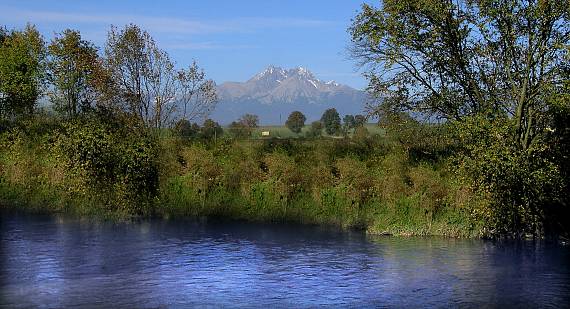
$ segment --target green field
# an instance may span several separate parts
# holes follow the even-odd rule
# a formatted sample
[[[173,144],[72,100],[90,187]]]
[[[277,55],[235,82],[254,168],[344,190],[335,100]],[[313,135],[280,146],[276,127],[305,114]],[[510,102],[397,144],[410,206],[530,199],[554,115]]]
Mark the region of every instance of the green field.
[[[269,131],[270,133],[269,137],[282,138],[294,138],[305,137],[307,133],[310,129],[310,125],[305,125],[302,130],[301,134],[295,134],[285,126],[272,125],[268,126],[260,126],[253,131],[252,136],[254,138],[262,138],[261,132],[265,131]],[[366,123],[365,126],[371,135],[385,135],[385,130],[381,128],[375,123]],[[323,129],[323,136],[326,137],[336,138],[340,138],[340,136],[330,136],[326,134]],[[350,133],[354,132],[350,129]]]

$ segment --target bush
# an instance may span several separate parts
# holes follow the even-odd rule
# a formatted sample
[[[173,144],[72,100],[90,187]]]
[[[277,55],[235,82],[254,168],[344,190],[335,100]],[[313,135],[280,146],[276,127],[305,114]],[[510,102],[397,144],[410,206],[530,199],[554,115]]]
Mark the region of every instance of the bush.
[[[550,159],[548,145],[540,144],[526,151],[520,151],[514,141],[514,127],[508,119],[500,119],[489,120],[479,117],[474,117],[459,125],[458,130],[460,139],[464,141],[464,149],[455,160],[460,168],[456,170],[458,176],[471,186],[472,190],[482,196],[487,201],[474,210],[477,217],[484,222],[488,235],[501,235],[520,236],[526,233],[534,235],[542,235],[560,232],[562,218],[552,217],[559,212],[550,210],[563,208],[567,194],[564,188],[565,180],[557,164]]]
[[[132,214],[147,214],[152,212],[152,202],[158,193],[158,182],[159,178],[157,141],[145,131],[138,131],[116,123],[101,121],[97,118],[87,118],[66,123],[62,131],[56,138],[54,150],[66,173],[69,177],[82,179],[82,187],[76,189],[85,195],[93,195],[102,199],[106,207],[112,210],[117,210]]]
[[[374,180],[371,176],[365,163],[353,158],[342,158],[337,160],[335,165],[338,171],[338,181],[341,186],[347,189],[347,194],[351,200],[352,205],[356,207],[367,203],[374,193]]]
[[[303,172],[297,166],[293,158],[282,152],[274,152],[266,155],[263,159],[264,166],[266,167],[268,180],[273,184],[281,200],[282,199],[289,199],[293,197],[295,193],[299,193],[308,187],[308,181],[304,176]]]
[[[307,136],[310,137],[314,138],[322,136],[323,124],[321,121],[315,121],[311,123],[311,126],[308,132],[307,131]]]

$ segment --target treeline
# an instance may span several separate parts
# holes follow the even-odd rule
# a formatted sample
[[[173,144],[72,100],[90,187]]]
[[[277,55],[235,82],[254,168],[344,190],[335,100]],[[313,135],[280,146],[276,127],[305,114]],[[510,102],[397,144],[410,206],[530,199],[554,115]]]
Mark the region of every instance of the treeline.
[[[330,136],[348,136],[353,130],[355,134],[367,134],[368,131],[365,126],[367,119],[364,115],[345,115],[341,123],[339,114],[334,107],[325,111],[320,120],[311,122],[308,130],[303,136],[301,130],[305,127],[306,116],[301,111],[293,111],[285,122],[285,126],[298,137],[318,138],[323,136],[323,130]],[[224,129],[216,122],[208,118],[201,127],[197,122],[192,123],[186,119],[180,119],[173,127],[173,132],[182,137],[193,139],[198,139],[203,138],[208,139],[220,137],[224,134]],[[233,138],[242,139],[251,137],[255,129],[259,127],[260,120],[258,116],[254,114],[244,114],[238,119],[230,124],[227,129],[227,133]]]
[[[102,52],[92,43],[83,39],[79,31],[68,29],[58,34],[47,44],[34,26],[29,25],[23,30],[0,29],[0,120],[13,122],[30,116],[46,108],[63,119],[70,120],[92,112],[122,115],[141,127],[158,129],[168,127],[177,119],[200,119],[206,117],[215,106],[217,100],[214,82],[206,78],[204,73],[195,62],[187,68],[178,69],[165,51],[159,48],[147,32],[132,24],[120,29],[112,26]],[[51,104],[39,106],[40,100],[47,100]]]

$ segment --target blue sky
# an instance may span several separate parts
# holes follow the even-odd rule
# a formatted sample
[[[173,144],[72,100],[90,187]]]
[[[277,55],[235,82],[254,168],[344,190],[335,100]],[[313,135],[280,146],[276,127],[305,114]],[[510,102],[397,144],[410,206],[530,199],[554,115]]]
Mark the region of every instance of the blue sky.
[[[194,58],[217,83],[228,81],[244,81],[270,64],[286,67],[304,66],[313,71],[318,78],[337,81],[361,89],[365,87],[366,81],[361,75],[353,60],[348,57],[349,36],[346,30],[364,0],[330,0],[326,1],[298,0],[278,1],[274,0],[240,1],[221,0],[217,1],[120,1],[114,0],[76,1],[43,1],[3,0],[0,4],[0,24],[12,28],[23,28],[27,22],[34,23],[49,41],[54,33],[69,28],[80,30],[85,38],[102,47],[111,24],[121,26],[133,22],[150,32],[161,48],[166,49],[179,66],[187,66]]]

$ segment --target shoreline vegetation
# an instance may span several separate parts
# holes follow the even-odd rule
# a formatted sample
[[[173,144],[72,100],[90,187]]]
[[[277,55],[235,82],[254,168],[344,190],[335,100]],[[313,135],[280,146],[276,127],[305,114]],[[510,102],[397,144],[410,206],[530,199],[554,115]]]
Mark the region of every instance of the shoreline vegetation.
[[[179,69],[146,31],[133,24],[111,28],[103,49],[82,38],[78,30],[64,30],[47,43],[32,24],[19,31],[0,28],[0,207],[51,213],[59,212],[116,219],[144,217],[215,217],[268,222],[293,222],[359,228],[374,234],[409,235],[439,235],[457,237],[569,238],[570,226],[570,1],[511,2],[385,1],[378,7],[364,4],[348,30],[352,43],[351,56],[367,69],[369,99],[366,115],[340,115],[332,108],[323,111],[322,118],[307,125],[302,111],[292,111],[284,127],[268,129],[276,134],[264,138],[258,115],[245,114],[225,128],[208,117],[218,101],[215,84],[196,63]],[[371,116],[379,120],[378,125],[365,124]]]
[[[133,139],[122,125],[103,123],[94,116],[71,122],[62,122],[53,117],[38,117],[21,122],[0,135],[0,143],[4,150],[0,154],[0,206],[36,212],[63,213],[123,220],[140,216],[169,218],[190,217],[208,217],[266,222],[288,222],[331,225],[365,230],[374,234],[407,235],[437,235],[457,237],[483,237],[482,226],[477,225],[470,210],[474,205],[472,196],[451,178],[451,172],[420,151],[414,155],[383,134],[370,134],[366,131],[337,139],[323,137],[275,139],[242,139],[221,135],[216,141],[202,137],[187,138],[164,130],[161,134],[137,134]]]

